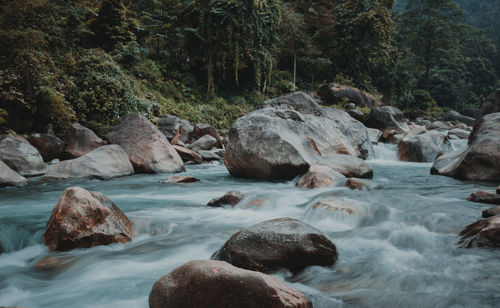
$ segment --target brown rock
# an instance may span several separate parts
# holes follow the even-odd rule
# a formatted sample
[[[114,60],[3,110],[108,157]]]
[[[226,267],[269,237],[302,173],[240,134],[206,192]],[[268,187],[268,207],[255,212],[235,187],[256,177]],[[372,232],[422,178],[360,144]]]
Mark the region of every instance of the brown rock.
[[[329,266],[334,264],[338,256],[336,247],[322,232],[299,220],[288,218],[282,218],[263,222],[242,230],[233,235],[212,257],[212,259],[226,261],[238,267],[267,273],[275,271],[281,268],[285,268],[293,272],[299,271],[310,265]]]
[[[496,206],[485,210],[482,212],[482,217],[485,218],[494,217],[492,216],[500,215],[500,206]]]
[[[244,198],[243,194],[237,191],[232,191],[227,193],[223,196],[219,198],[212,199],[207,205],[207,206],[214,207],[221,207],[224,205],[230,205],[234,207],[237,204]]]
[[[192,161],[200,165],[203,161],[203,159],[200,154],[197,153],[185,147],[184,147],[177,145],[173,145],[174,148],[180,156],[184,162]]]
[[[76,263],[76,259],[68,257],[45,257],[40,259],[34,264],[34,268],[39,271],[56,273],[60,273],[64,271]]]
[[[52,135],[46,134],[35,134],[29,137],[28,136],[28,141],[39,151],[43,158],[46,163],[54,159],[61,157],[64,149],[64,142],[58,138]]]
[[[181,126],[180,125],[176,133],[170,142],[172,146],[173,145],[177,145],[181,140],[180,139],[182,135],[182,133],[183,127]]]
[[[345,181],[347,180],[345,176],[329,167],[325,166],[317,165],[311,165],[308,172],[299,178],[296,184],[297,187],[311,189],[323,187],[334,186],[340,186],[344,185]]]
[[[109,199],[101,193],[97,192],[91,192],[79,187],[72,187],[65,190],[53,210],[45,232],[43,236],[43,243],[48,246],[51,251],[55,250],[64,251],[76,248],[87,248],[99,245],[105,245],[115,243],[122,243],[130,241],[133,236],[133,226],[125,214]]]
[[[173,176],[169,178],[170,179],[160,181],[160,183],[169,184],[190,183],[192,183],[200,181],[200,180],[194,177],[186,176]]]
[[[154,308],[166,307],[171,308],[203,308],[226,307],[253,308],[271,307],[276,308],[312,308],[312,302],[298,291],[293,289],[278,279],[261,273],[238,268],[225,262],[209,260],[211,261],[191,261],[175,269],[167,275],[160,278],[153,286],[149,298],[149,307]]]
[[[476,192],[471,194],[467,199],[469,201],[483,203],[489,204],[500,205],[500,195],[495,192],[478,191]]]
[[[346,181],[345,186],[352,190],[359,190],[368,189],[368,187],[366,185],[366,184],[359,180],[354,178],[351,178]]]
[[[478,247],[500,247],[500,216],[497,215],[492,217],[480,220],[466,227],[460,234],[462,237],[458,244],[463,247],[467,248]]]
[[[13,186],[21,187],[27,185],[27,179],[20,175],[0,160],[0,187]]]
[[[400,161],[423,162],[434,162],[438,156],[452,152],[453,148],[451,143],[447,137],[443,133],[433,130],[417,135],[409,135],[404,137],[398,144],[398,156]]]
[[[159,131],[150,121],[140,114],[128,114],[120,118],[119,123],[106,137],[112,143],[120,145],[127,154],[136,172],[141,173],[171,173],[184,171],[184,164],[181,158],[175,149],[168,141],[164,134]]]
[[[223,140],[218,133],[218,131],[212,126],[208,124],[203,123],[199,123],[194,126],[193,138],[198,139],[204,136],[208,135],[212,137],[216,140],[216,142],[215,146],[218,148],[222,148],[222,144]]]
[[[67,129],[65,140],[67,145],[64,150],[64,154],[69,158],[77,158],[86,154],[97,148],[107,144],[107,142],[100,138],[91,130],[83,126],[78,123],[74,123]]]
[[[18,138],[11,135],[6,135],[0,141],[0,160],[4,162],[7,166],[22,176],[27,177],[37,176],[45,174],[48,169],[37,149],[24,139]]]
[[[173,140],[176,134],[182,126],[181,134],[179,140],[185,143],[190,143],[193,135],[194,128],[192,124],[188,121],[171,115],[164,115],[163,117],[157,120],[159,130],[166,136],[168,140]]]

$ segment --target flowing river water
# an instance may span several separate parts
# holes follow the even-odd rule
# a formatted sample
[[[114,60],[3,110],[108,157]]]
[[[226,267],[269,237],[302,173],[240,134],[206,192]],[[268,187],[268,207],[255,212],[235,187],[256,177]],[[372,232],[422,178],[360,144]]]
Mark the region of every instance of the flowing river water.
[[[492,189],[493,184],[465,182],[445,177],[429,175],[430,164],[398,162],[393,146],[380,144],[376,149],[376,158],[369,162],[374,170],[374,179],[369,183],[371,191],[353,191],[343,188],[304,190],[296,188],[293,182],[269,182],[240,179],[230,176],[222,164],[188,166],[185,174],[202,179],[199,183],[179,185],[159,184],[169,175],[139,175],[106,181],[89,180],[69,183],[35,183],[23,189],[11,188],[0,190],[0,241],[6,252],[0,256],[0,306],[53,307],[147,307],[147,299],[153,283],[161,276],[189,260],[207,259],[234,233],[240,229],[272,218],[289,217],[301,219],[320,229],[337,245],[339,259],[333,267],[310,267],[294,276],[286,272],[274,274],[308,296],[317,307],[498,307],[500,300],[500,250],[457,248],[458,234],[464,227],[480,218],[481,212],[486,206],[464,200],[470,193],[479,189]],[[63,252],[49,252],[41,243],[43,233],[53,207],[66,187],[79,186],[104,193],[118,205],[134,223],[137,235],[132,242]],[[320,215],[307,210],[314,202],[327,198],[341,199],[358,209],[355,214]],[[204,205],[211,199],[234,189],[242,192],[247,196],[236,208],[209,208]],[[254,198],[264,202],[261,206],[250,206]]]

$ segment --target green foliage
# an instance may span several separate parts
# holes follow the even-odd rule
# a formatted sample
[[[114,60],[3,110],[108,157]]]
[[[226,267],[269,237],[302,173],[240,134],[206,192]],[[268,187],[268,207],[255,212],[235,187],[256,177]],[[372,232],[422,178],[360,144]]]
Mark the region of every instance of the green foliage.
[[[430,104],[433,100],[429,92],[425,90],[420,89],[413,92],[414,103],[413,108],[419,110],[427,111],[429,109],[430,105]]]
[[[5,110],[0,108],[0,127],[4,125],[7,121],[7,118],[8,114]]]
[[[74,113],[65,99],[63,94],[55,90],[45,86],[41,86],[38,92],[39,102],[41,107],[36,111],[37,123],[39,131],[45,128],[51,123],[55,128],[55,133],[58,135],[64,135],[66,130],[76,118]]]
[[[126,43],[135,39],[134,31],[136,27],[135,21],[133,19],[129,19],[126,15],[126,8],[121,0],[103,0],[102,5],[98,13],[98,17],[91,26],[94,33],[93,42],[95,46],[101,47],[108,51],[111,51],[117,48],[121,44]]]

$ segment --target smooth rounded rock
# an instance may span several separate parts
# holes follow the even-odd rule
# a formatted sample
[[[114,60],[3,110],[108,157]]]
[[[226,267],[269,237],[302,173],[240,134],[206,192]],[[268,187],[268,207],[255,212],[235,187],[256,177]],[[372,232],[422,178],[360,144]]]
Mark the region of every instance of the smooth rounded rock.
[[[65,136],[66,146],[64,149],[64,155],[69,158],[77,158],[86,154],[90,152],[99,147],[106,145],[107,143],[106,141],[100,138],[91,130],[78,123],[73,123],[68,129]]]
[[[382,130],[388,130],[386,129],[394,130],[398,133],[403,133],[408,130],[408,126],[405,122],[404,115],[398,108],[390,106],[383,106],[381,107],[377,107],[372,109],[368,117],[364,123],[367,127],[374,128]]]
[[[6,135],[0,141],[0,160],[4,162],[7,166],[22,176],[26,177],[30,177],[42,175],[47,172],[48,168],[38,150],[23,138],[17,138],[11,135]]]
[[[45,162],[48,162],[61,157],[63,153],[64,147],[64,142],[60,139],[52,135],[48,134],[35,134],[27,138],[31,145],[33,145],[39,151],[43,158]]]
[[[227,192],[224,196],[217,198],[212,199],[207,205],[207,206],[212,207],[221,207],[224,205],[229,205],[234,207],[236,205],[242,200],[244,199],[244,195],[240,192],[236,191]]]
[[[489,204],[500,205],[500,194],[498,194],[494,191],[490,192],[482,191],[478,191],[473,193],[466,199],[469,201]]]
[[[27,183],[27,179],[20,175],[0,160],[0,187],[14,186],[21,187],[25,186]]]
[[[404,137],[398,144],[398,156],[400,161],[423,162],[434,162],[438,156],[449,153],[453,151],[453,147],[447,136],[440,132],[435,130],[433,130],[417,135],[412,135]]]
[[[323,187],[336,186],[343,186],[346,181],[346,177],[339,172],[334,170],[330,167],[318,165],[311,165],[307,173],[301,176],[298,180],[296,184],[297,187],[311,189]]]

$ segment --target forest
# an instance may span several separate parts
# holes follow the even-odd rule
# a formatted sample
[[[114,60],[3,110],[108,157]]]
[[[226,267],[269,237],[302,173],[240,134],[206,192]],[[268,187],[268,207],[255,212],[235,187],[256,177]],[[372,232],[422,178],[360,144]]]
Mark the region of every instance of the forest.
[[[53,129],[56,135],[62,135],[73,121],[78,121],[103,136],[119,116],[129,112],[139,112],[151,118],[155,115],[170,114],[196,122],[207,122],[226,132],[235,119],[248,112],[264,100],[297,90],[313,94],[322,83],[333,82],[357,87],[376,96],[381,104],[396,106],[403,110],[437,113],[452,109],[468,114],[473,113],[485,97],[499,85],[500,59],[499,2],[492,0],[413,0],[405,1],[383,0],[244,0],[238,1],[216,0],[85,0],[2,0],[0,6],[0,130],[12,129],[19,133],[42,132]]]

